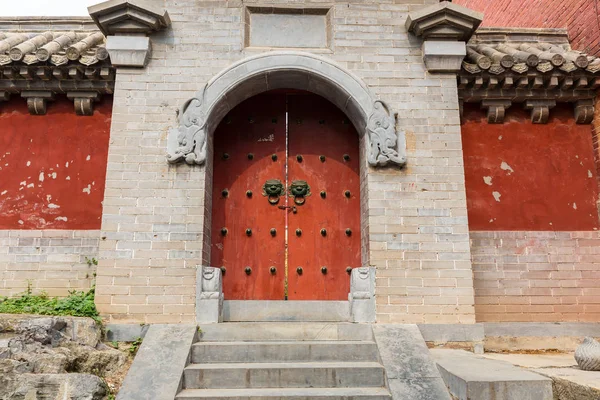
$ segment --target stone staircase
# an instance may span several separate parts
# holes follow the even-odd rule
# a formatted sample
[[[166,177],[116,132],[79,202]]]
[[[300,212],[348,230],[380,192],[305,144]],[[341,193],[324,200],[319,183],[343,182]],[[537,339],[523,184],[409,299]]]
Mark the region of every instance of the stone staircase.
[[[189,364],[184,371],[181,390],[175,400],[225,399],[232,400],[298,400],[302,399],[343,400],[392,400],[386,384],[385,369],[381,363],[377,346],[374,340],[372,328],[368,325],[340,323],[263,322],[259,323],[227,323],[202,326],[201,339],[192,345]]]

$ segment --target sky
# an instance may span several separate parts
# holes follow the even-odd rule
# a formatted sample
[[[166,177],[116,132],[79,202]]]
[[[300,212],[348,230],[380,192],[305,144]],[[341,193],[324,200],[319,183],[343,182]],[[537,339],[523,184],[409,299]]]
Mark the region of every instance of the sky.
[[[104,0],[0,0],[0,17],[15,16],[88,16],[87,7],[91,5],[100,3]]]

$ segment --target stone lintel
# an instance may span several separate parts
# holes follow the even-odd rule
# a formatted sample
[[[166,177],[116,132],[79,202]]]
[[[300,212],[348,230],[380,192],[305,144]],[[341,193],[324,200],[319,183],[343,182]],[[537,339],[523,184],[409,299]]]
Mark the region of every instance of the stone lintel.
[[[148,1],[142,0],[110,0],[87,8],[88,12],[99,28],[105,35],[126,34],[140,34],[147,35],[170,26],[171,21],[167,11],[163,7],[158,7]]]
[[[151,43],[149,37],[131,36],[108,36],[106,44],[106,48],[109,53],[112,64],[117,67],[145,67],[149,60],[151,53]]]
[[[74,101],[74,105],[75,111],[77,115],[83,115],[88,116],[93,115],[94,108],[93,107],[95,101],[99,100],[100,96],[98,92],[67,92],[67,98],[68,98]]]
[[[424,39],[462,41],[467,42],[481,23],[483,19],[483,14],[447,1],[443,1],[429,7],[410,13],[405,24],[406,30]]]
[[[579,100],[574,103],[574,107],[575,119],[577,124],[589,124],[593,121],[595,108],[594,107],[594,99],[586,99],[584,100]]]
[[[537,124],[547,124],[549,117],[550,109],[556,107],[556,100],[545,99],[547,100],[526,100],[524,103],[524,109],[531,110],[531,119],[532,123]]]
[[[512,105],[512,100],[493,99],[488,100],[483,100],[480,107],[487,109],[487,115],[488,123],[493,124],[500,124],[504,122],[505,113],[506,109]]]
[[[461,70],[462,63],[466,55],[466,46],[464,42],[459,42],[432,40],[425,40],[423,43],[423,56],[426,67],[429,72],[451,72],[456,73]]]
[[[31,115],[45,115],[47,111],[47,101],[51,101],[54,100],[54,93],[50,91],[23,91],[21,94],[22,97],[27,99],[28,110]]]

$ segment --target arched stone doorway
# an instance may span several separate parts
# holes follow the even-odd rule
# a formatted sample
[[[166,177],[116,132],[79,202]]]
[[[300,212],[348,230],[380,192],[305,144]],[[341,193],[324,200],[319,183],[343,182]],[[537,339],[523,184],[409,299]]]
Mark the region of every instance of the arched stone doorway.
[[[226,114],[243,101],[261,93],[277,89],[291,89],[307,91],[321,96],[337,106],[350,121],[358,133],[359,144],[360,210],[360,232],[355,235],[360,237],[362,266],[369,266],[369,220],[368,203],[369,183],[367,179],[369,166],[402,165],[406,162],[404,133],[396,131],[396,118],[386,103],[376,98],[359,78],[329,59],[308,53],[287,51],[283,52],[270,52],[247,58],[227,68],[213,78],[191,99],[186,102],[181,110],[179,128],[170,132],[168,142],[168,162],[173,163],[184,161],[189,164],[206,165],[203,169],[205,175],[204,220],[202,253],[204,265],[211,265],[212,235],[211,231],[213,176],[213,133]],[[375,286],[373,281],[370,291],[371,297]],[[368,307],[374,308],[374,302]],[[201,307],[197,306],[197,314]]]
[[[223,272],[223,291],[226,300],[346,300],[350,289],[350,271],[361,266],[360,178],[358,134],[346,115],[333,104],[320,96],[304,91],[275,90],[264,93],[243,101],[227,114],[216,129],[214,135],[212,202],[211,266],[220,266]]]

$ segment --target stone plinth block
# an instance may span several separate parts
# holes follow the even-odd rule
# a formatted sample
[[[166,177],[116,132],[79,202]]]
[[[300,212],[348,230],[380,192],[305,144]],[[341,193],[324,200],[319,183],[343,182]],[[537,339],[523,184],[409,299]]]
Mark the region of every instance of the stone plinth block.
[[[375,287],[375,268],[369,267],[353,268],[351,275],[351,285],[349,297],[350,306],[351,322],[370,323],[375,322],[376,316],[376,311],[374,291]]]
[[[218,323],[223,321],[223,303],[224,297],[222,289],[222,273],[220,269],[206,266],[202,266],[197,268],[197,303],[196,318],[198,323]]]
[[[424,62],[429,72],[459,72],[461,69],[462,63],[466,55],[466,46],[464,42],[441,41],[427,40],[423,44],[423,54]]]
[[[145,67],[150,57],[151,51],[151,43],[149,37],[129,36],[109,36],[106,43],[106,47],[113,65],[117,67]]]

